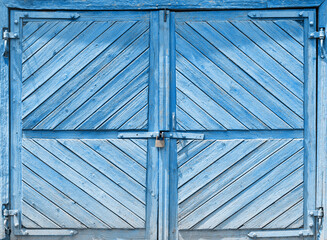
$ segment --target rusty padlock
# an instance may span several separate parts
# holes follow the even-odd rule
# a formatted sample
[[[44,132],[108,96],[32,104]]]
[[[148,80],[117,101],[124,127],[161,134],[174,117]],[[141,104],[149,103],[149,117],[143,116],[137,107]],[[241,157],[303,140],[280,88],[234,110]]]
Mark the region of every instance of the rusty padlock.
[[[162,133],[160,133],[159,136],[156,137],[155,146],[156,147],[161,148],[165,147],[165,142],[164,137]]]

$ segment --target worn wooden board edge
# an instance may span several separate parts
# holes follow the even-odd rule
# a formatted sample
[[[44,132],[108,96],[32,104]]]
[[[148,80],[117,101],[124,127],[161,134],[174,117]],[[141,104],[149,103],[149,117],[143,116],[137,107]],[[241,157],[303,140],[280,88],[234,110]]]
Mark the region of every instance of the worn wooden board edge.
[[[325,209],[324,220],[323,218],[321,229],[317,229],[320,233],[320,239],[327,239],[327,217],[326,213],[327,205],[327,175],[326,173],[327,163],[327,122],[327,61],[326,57],[323,59],[318,56],[318,68],[317,103],[317,167],[318,171],[317,176],[317,207],[322,207]],[[322,27],[327,28],[327,3],[326,1],[318,8],[318,27]],[[318,46],[318,54],[320,55],[322,49]],[[326,53],[327,50],[327,45],[325,42],[324,47]]]
[[[0,188],[1,192],[0,205],[2,209],[3,204],[8,204],[9,200],[9,69],[8,58],[3,57],[4,42],[0,41],[0,98],[0,143],[1,148],[0,151],[0,161],[1,165],[0,170]],[[2,29],[8,27],[8,8],[0,0],[0,30],[2,36]],[[3,239],[5,236],[3,221],[1,218],[0,223],[0,239]]]
[[[65,10],[139,10],[162,9],[180,10],[185,9],[247,9],[284,8],[319,7],[325,0],[294,0],[290,1],[284,0],[254,0],[250,1],[244,0],[221,0],[217,1],[205,0],[191,0],[187,1],[161,0],[160,2],[153,0],[130,0],[126,1],[120,0],[91,0],[87,1],[83,0],[67,0],[63,1],[45,0],[3,0],[7,8],[44,10],[58,9]]]

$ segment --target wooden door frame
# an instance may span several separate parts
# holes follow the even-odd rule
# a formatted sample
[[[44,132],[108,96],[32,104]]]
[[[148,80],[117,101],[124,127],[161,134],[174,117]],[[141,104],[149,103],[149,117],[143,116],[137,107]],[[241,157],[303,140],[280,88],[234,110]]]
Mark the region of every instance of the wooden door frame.
[[[260,9],[293,8],[317,8],[319,19],[318,27],[323,27],[327,28],[327,1],[323,0],[298,0],[294,1],[272,0],[256,0],[250,2],[246,0],[236,0],[219,1],[213,2],[208,0],[204,1],[197,0],[177,2],[170,0],[161,0],[160,5],[154,0],[131,0],[127,1],[103,0],[91,0],[86,2],[81,0],[53,1],[49,0],[35,0],[31,1],[19,0],[0,0],[0,28],[2,36],[3,29],[9,27],[9,13],[10,9],[40,10],[53,10],[57,9],[64,10],[145,10],[155,9],[192,10],[208,9],[212,10],[235,9]],[[9,154],[10,146],[9,142],[10,136],[9,129],[10,125],[9,114],[9,59],[3,57],[4,47],[4,41],[0,41],[0,65],[1,69],[0,74],[0,140],[1,144],[0,155],[1,170],[0,171],[0,205],[3,206],[9,203]],[[327,204],[327,193],[326,189],[327,177],[326,171],[327,165],[327,97],[325,94],[327,91],[327,80],[326,76],[327,70],[327,59],[322,59],[318,57],[318,88],[317,95],[318,100],[317,127],[317,145],[318,167],[318,189],[324,190],[322,194],[318,195],[318,204],[326,208]],[[321,239],[327,238],[327,221],[323,221],[323,226],[321,230]],[[2,216],[0,222],[0,239],[3,239],[5,235]],[[325,44],[325,52],[327,52],[327,44]],[[319,46],[318,52],[322,51]]]

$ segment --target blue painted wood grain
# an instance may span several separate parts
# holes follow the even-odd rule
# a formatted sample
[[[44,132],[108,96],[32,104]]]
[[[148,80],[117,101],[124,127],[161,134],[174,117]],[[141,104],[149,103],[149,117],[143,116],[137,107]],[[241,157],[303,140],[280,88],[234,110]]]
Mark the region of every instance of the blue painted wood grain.
[[[0,56],[0,65],[1,69],[0,74],[0,129],[0,140],[1,144],[0,155],[0,163],[1,167],[0,176],[0,206],[2,206],[9,203],[9,144],[10,146],[9,139],[10,134],[9,131],[9,90],[9,63],[8,58],[3,57],[4,42],[0,40]],[[0,29],[7,28],[9,27],[8,22],[8,9],[0,1],[0,18],[1,20]],[[1,216],[0,225],[0,239],[5,238],[5,231],[3,223],[3,219]]]
[[[327,134],[327,125],[326,127],[327,119],[327,98],[325,94],[327,90],[327,84],[326,80],[327,70],[327,62],[326,58],[324,59],[318,58],[318,62],[317,97],[317,170],[317,193],[317,207],[322,207],[326,208],[327,204],[327,194],[325,190],[327,185],[327,181],[326,174],[327,164],[326,160],[327,158],[327,140],[326,136]],[[325,1],[318,10],[319,26],[327,27],[327,4]],[[323,239],[327,237],[327,229],[326,214],[323,220],[323,224],[320,237]],[[320,46],[318,50],[319,54],[323,50]],[[326,53],[326,43],[323,47]]]
[[[73,9],[82,10],[100,10],[123,9],[132,9],[136,10],[147,9],[206,9],[210,8],[215,9],[240,9],[263,8],[277,8],[294,7],[292,8],[301,7],[317,7],[325,0],[294,0],[290,1],[278,0],[254,0],[250,1],[242,0],[233,0],[217,1],[213,2],[208,0],[174,1],[170,0],[161,0],[160,2],[152,0],[141,0],[115,1],[111,0],[109,1],[103,0],[99,1],[93,0],[86,3],[81,0],[73,0],[57,2],[49,1],[42,1],[38,0],[31,2],[20,0],[3,0],[7,7],[22,9],[65,9],[69,10]]]

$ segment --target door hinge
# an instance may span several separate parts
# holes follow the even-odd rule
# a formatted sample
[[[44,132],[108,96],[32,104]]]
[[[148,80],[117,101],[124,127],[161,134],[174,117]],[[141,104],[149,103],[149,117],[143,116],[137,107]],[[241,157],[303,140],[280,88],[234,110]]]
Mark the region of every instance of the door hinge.
[[[9,223],[9,219],[12,218],[13,218],[14,225],[15,227],[19,227],[19,220],[18,215],[19,211],[17,210],[12,210],[4,209],[3,212],[4,220],[4,224],[5,230],[7,235],[10,235],[11,229]]]
[[[318,239],[320,239],[320,235],[322,227],[322,223],[324,215],[324,211],[323,207],[319,207],[319,208],[315,210],[309,211],[309,215],[313,218],[316,218],[317,220],[317,224],[316,231],[317,229],[317,234],[316,234]],[[310,227],[312,227],[311,225]]]
[[[12,39],[18,39],[19,37],[18,33],[10,32],[9,33],[8,29],[4,28],[3,31],[3,37],[2,35],[4,42],[4,48],[3,55],[4,57],[8,57],[9,55],[9,40]]]
[[[320,44],[321,53],[320,57],[323,58],[325,58],[324,41],[326,37],[326,33],[325,28],[319,28],[319,31],[310,33],[309,38],[314,39],[318,39]]]

